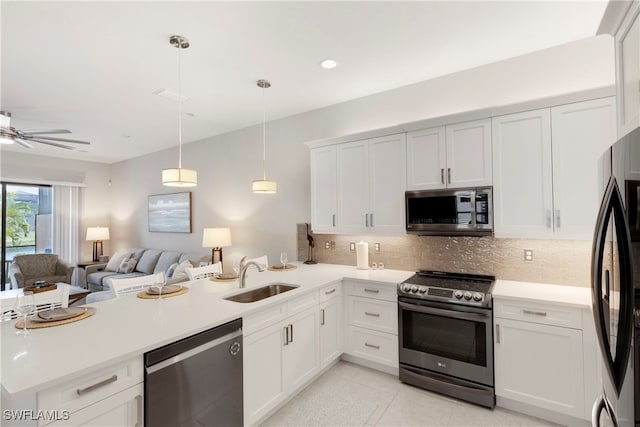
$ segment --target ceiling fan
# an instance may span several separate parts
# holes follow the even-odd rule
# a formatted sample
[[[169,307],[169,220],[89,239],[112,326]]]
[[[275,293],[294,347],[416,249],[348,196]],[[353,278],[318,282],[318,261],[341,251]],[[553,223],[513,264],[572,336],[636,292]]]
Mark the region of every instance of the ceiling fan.
[[[64,129],[30,130],[20,130],[10,127],[11,113],[0,110],[0,144],[11,144],[16,143],[26,148],[34,148],[30,142],[35,142],[69,150],[75,149],[77,147],[60,144],[59,142],[78,144],[90,145],[90,142],[70,139],[46,136],[46,134],[67,134],[72,132]]]

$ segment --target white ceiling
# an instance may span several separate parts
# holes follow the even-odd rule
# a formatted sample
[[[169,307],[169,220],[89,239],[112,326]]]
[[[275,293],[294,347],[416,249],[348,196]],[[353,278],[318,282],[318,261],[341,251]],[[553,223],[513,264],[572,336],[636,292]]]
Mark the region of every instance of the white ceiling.
[[[178,51],[167,42],[172,33],[186,36],[192,44],[182,55],[182,93],[191,99],[183,103],[183,111],[195,114],[183,118],[183,143],[254,125],[262,121],[262,94],[255,81],[264,77],[274,85],[266,91],[267,120],[296,114],[595,35],[607,1],[526,1],[304,2],[81,2],[1,1],[1,88],[0,109],[11,111],[15,128],[65,128],[74,131],[70,137],[92,141],[85,153],[40,146],[28,152],[110,163],[177,146],[177,103],[152,94],[161,87],[176,93]],[[319,61],[328,58],[338,60],[338,68],[329,71],[319,68]],[[5,149],[27,152],[16,144]]]

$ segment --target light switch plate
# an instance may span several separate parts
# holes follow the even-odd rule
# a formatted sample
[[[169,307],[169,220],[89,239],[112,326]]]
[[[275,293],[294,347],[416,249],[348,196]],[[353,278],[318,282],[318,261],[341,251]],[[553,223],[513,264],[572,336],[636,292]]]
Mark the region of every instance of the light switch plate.
[[[356,250],[356,246],[355,242],[349,242],[349,247],[351,252],[355,252]]]

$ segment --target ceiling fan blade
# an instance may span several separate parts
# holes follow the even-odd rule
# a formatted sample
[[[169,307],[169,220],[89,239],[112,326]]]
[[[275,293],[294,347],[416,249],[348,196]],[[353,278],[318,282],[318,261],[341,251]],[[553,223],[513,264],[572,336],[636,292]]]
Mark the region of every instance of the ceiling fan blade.
[[[76,149],[73,147],[67,146],[60,144],[55,143],[53,142],[45,141],[37,139],[31,139],[30,141],[36,142],[48,145],[66,149],[71,150]]]
[[[90,145],[91,143],[87,141],[75,140],[71,139],[59,138],[44,136],[39,136],[36,138],[40,139],[44,139],[54,141],[64,142],[81,144]],[[34,139],[29,137],[31,136],[29,135],[24,135],[28,137],[32,140]]]
[[[20,130],[19,132],[23,134],[35,135],[44,134],[68,134],[73,133],[69,130],[65,129],[56,129],[42,130],[38,129],[40,130]]]
[[[29,144],[28,142],[24,140],[19,138],[15,138],[14,141],[18,144],[26,148],[30,148],[29,149],[33,148],[33,145]]]

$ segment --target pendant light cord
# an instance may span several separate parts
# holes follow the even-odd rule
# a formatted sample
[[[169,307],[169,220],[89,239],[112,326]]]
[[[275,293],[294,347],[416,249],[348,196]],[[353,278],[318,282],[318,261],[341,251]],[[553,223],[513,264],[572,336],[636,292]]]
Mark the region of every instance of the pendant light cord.
[[[182,159],[181,147],[182,145],[182,134],[181,130],[182,126],[182,109],[181,107],[182,103],[181,88],[181,60],[182,40],[179,39],[178,42],[178,110],[179,114],[178,121],[179,150],[179,163],[178,168],[182,169],[181,161]]]
[[[265,92],[266,88],[264,86],[262,89],[263,117],[263,180],[266,180],[266,113],[265,96]]]

